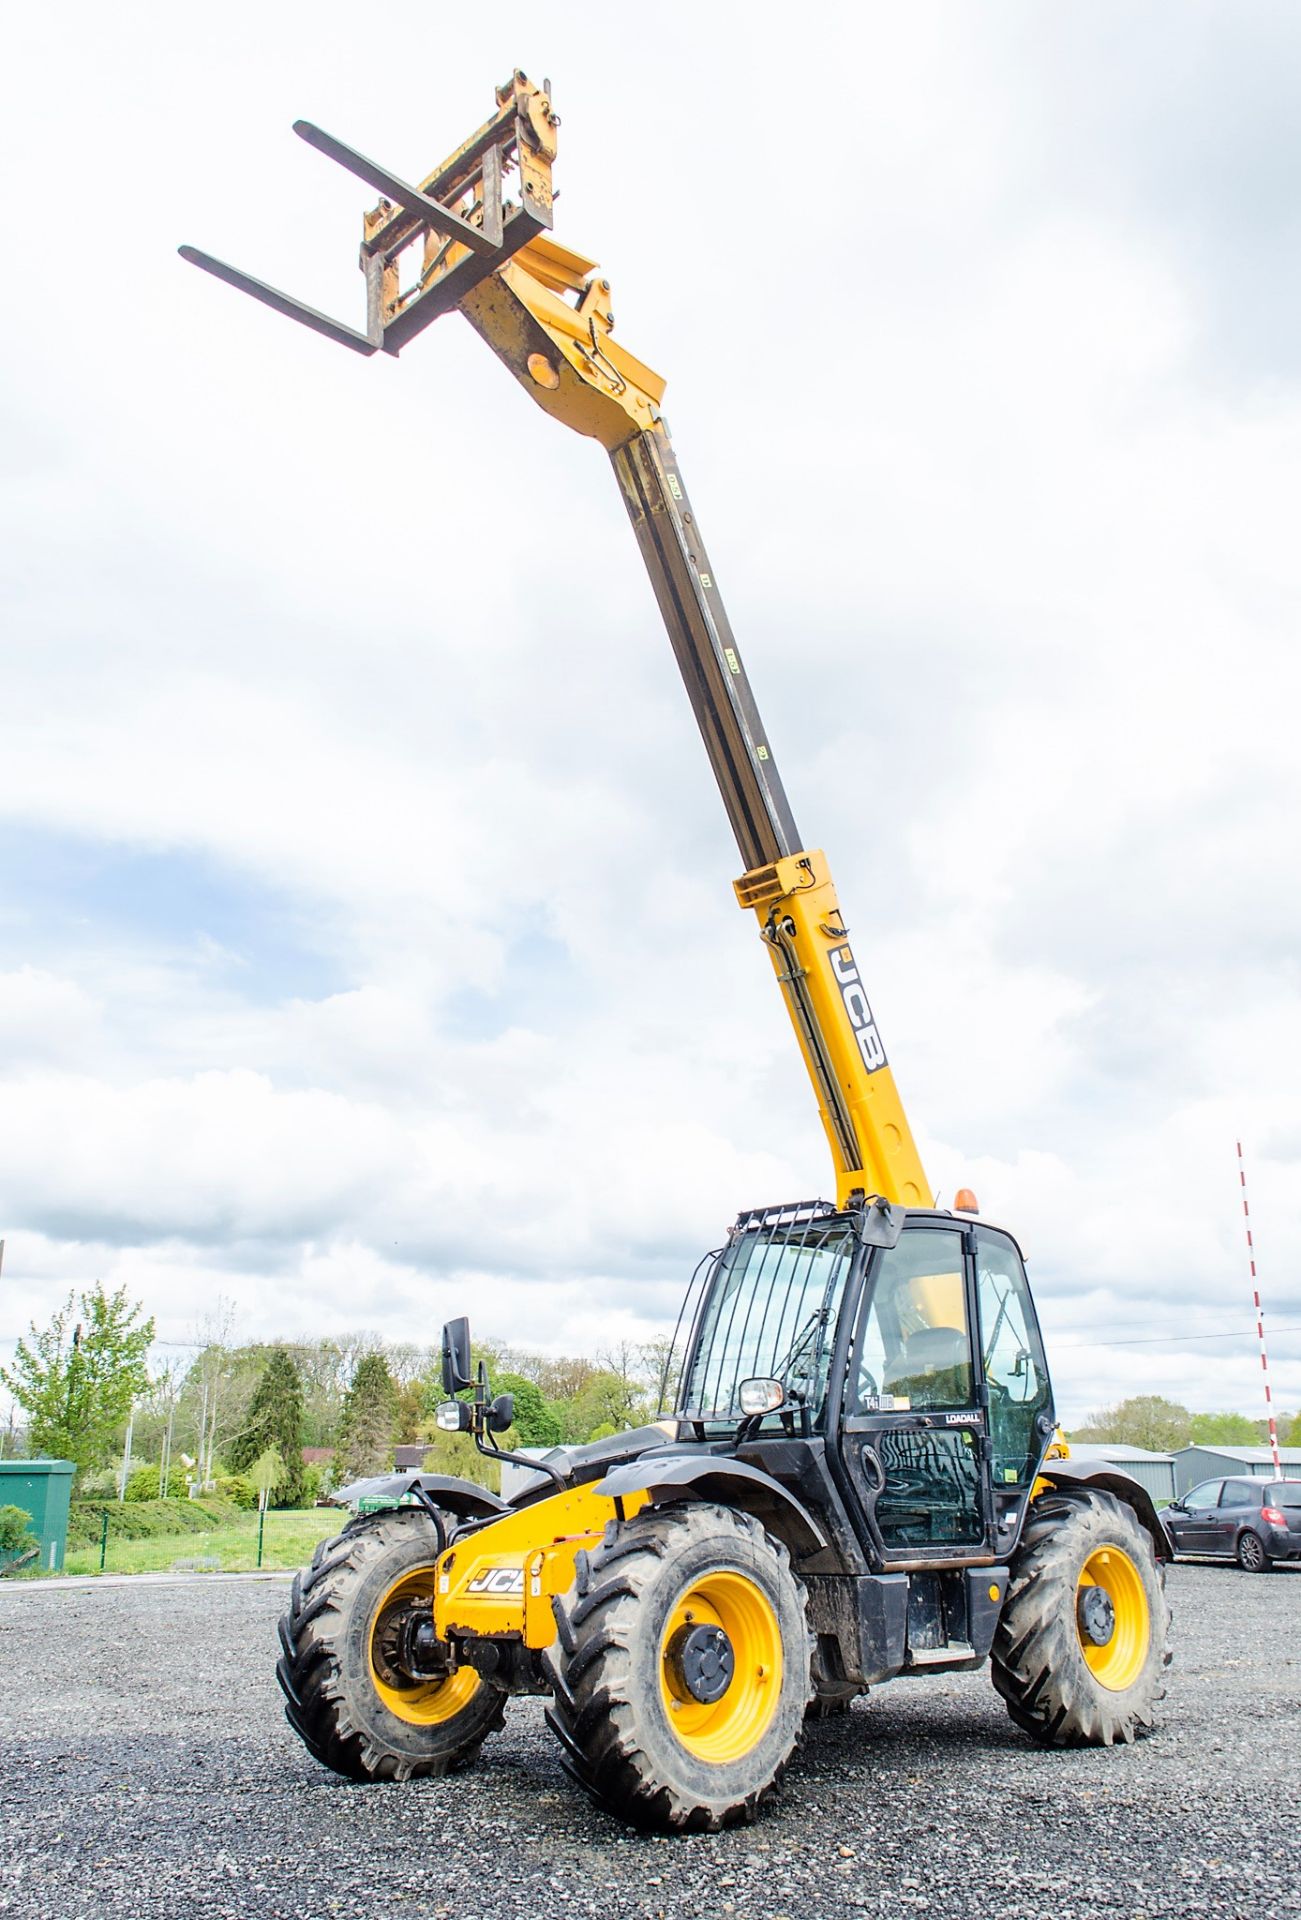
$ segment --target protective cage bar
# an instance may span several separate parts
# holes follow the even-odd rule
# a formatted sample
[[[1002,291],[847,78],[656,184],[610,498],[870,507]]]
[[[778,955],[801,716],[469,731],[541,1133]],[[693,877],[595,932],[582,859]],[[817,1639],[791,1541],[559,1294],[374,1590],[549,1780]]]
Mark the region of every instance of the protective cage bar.
[[[200,249],[185,244],[181,257],[280,313],[364,356],[380,351],[393,355],[438,317],[461,303],[470,290],[552,224],[551,163],[555,156],[558,119],[551,109],[549,81],[539,88],[518,70],[507,85],[497,89],[498,112],[424,179],[415,185],[306,120],[293,123],[300,138],[382,193],[380,204],[365,216],[360,263],[367,285],[367,327],[362,333]],[[411,286],[401,287],[401,258],[416,244],[424,245],[419,271]],[[513,170],[519,175],[519,201],[503,198],[503,182]]]
[[[780,1379],[814,1416],[820,1407],[839,1304],[858,1242],[854,1220],[824,1202],[752,1210],[739,1216],[726,1247],[714,1259],[697,1300],[675,1414],[684,1421],[734,1421],[740,1417],[739,1390],[742,1380],[759,1377]]]

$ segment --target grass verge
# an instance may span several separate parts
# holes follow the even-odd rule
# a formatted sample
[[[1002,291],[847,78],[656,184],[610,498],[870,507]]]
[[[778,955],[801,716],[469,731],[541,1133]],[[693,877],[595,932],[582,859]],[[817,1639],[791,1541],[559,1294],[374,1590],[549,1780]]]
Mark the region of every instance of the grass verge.
[[[217,1558],[222,1572],[252,1571],[257,1567],[258,1517],[255,1512],[202,1532],[188,1532],[133,1540],[109,1538],[104,1572],[133,1573],[169,1571],[177,1561]],[[315,1508],[302,1511],[270,1511],[265,1517],[262,1568],[291,1569],[309,1562],[318,1540],[339,1530],[349,1516],[340,1508]],[[99,1544],[68,1549],[64,1570],[67,1574],[93,1574],[101,1571]]]

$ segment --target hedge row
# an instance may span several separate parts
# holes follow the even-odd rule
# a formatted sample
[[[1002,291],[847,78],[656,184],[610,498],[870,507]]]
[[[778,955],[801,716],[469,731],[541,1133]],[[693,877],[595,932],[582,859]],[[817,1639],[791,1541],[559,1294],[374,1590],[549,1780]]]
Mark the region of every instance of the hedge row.
[[[104,1513],[108,1514],[110,1539],[138,1539],[177,1534],[207,1532],[240,1517],[238,1509],[225,1500],[211,1498],[200,1500],[170,1498],[121,1502],[110,1500],[74,1500],[70,1507],[68,1538],[69,1547],[95,1546],[100,1542]]]

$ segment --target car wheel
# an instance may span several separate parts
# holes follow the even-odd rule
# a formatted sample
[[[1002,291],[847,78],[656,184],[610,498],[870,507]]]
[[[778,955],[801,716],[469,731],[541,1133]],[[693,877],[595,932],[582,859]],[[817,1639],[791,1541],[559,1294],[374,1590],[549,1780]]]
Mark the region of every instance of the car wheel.
[[[1250,1530],[1246,1530],[1239,1537],[1236,1555],[1238,1565],[1245,1571],[1252,1573],[1260,1573],[1268,1570],[1270,1562],[1265,1547],[1256,1534]]]

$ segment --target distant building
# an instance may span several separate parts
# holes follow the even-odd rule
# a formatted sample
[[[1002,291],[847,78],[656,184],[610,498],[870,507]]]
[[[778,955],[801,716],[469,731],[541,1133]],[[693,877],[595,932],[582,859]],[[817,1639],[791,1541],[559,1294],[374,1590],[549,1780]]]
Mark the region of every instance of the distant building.
[[[1269,1445],[1241,1446],[1194,1444],[1175,1450],[1173,1454],[1177,1494],[1181,1496],[1191,1488],[1217,1476],[1249,1476],[1267,1479],[1277,1477]],[[1301,1447],[1289,1446],[1278,1449],[1284,1476],[1301,1478]]]
[[[1073,1442],[1069,1444],[1071,1460],[1112,1465],[1129,1474],[1143,1486],[1157,1503],[1168,1502],[1176,1497],[1176,1478],[1174,1458],[1170,1453],[1159,1453],[1126,1443],[1112,1442]]]

